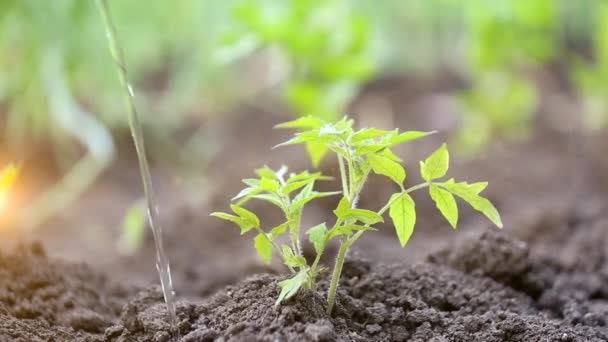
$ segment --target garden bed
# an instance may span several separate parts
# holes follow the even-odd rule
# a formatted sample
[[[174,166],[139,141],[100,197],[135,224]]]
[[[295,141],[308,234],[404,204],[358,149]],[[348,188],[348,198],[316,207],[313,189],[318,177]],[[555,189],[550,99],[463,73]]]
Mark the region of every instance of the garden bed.
[[[256,258],[251,240],[241,238],[237,228],[208,217],[209,212],[225,209],[228,199],[240,189],[239,179],[250,175],[250,170],[266,163],[275,167],[286,161],[295,171],[307,167],[308,162],[289,149],[268,152],[269,148],[284,137],[270,128],[288,118],[251,112],[254,128],[240,124],[239,117],[227,121],[220,132],[230,138],[209,168],[208,200],[200,206],[179,205],[179,194],[167,191],[164,182],[169,176],[159,177],[166,241],[179,298],[178,309],[182,341],[598,341],[608,341],[608,217],[606,157],[600,149],[578,147],[601,146],[606,137],[585,138],[551,128],[546,114],[539,115],[539,127],[527,144],[494,143],[476,160],[455,162],[449,173],[458,179],[489,180],[488,196],[500,210],[506,227],[502,233],[466,209],[461,212],[461,225],[456,233],[439,217],[433,203],[421,196],[417,208],[419,225],[407,247],[401,250],[389,223],[363,237],[346,263],[333,316],[328,316],[325,310],[326,278],[320,282],[318,292],[304,291],[277,308],[274,304],[278,294],[277,282],[285,278],[287,271],[278,264],[266,265]],[[154,267],[154,249],[150,236],[136,255],[125,257],[113,252],[123,210],[139,193],[137,167],[126,157],[77,203],[25,241],[36,238],[44,242],[0,251],[0,341],[169,341],[170,334]],[[393,106],[409,113],[425,113],[417,116],[395,114],[393,126],[422,130],[435,129],[434,121],[447,122],[445,108],[433,112],[434,105],[403,94],[412,92],[391,84],[392,90],[369,88],[367,96],[384,96]],[[361,204],[375,209],[393,190],[390,183],[372,179],[362,195]],[[439,135],[402,152],[407,165],[413,165],[446,138]],[[333,203],[313,201],[308,227],[331,217]],[[264,220],[276,218],[278,213],[260,208]],[[0,245],[7,246],[16,242],[3,233]],[[326,163],[324,173],[338,174],[334,165]],[[325,254],[335,256],[335,245]],[[413,169],[407,176],[415,178]]]
[[[429,256],[427,260],[415,263],[382,264],[352,256],[346,264],[334,315],[326,315],[324,295],[327,283],[323,281],[318,292],[303,291],[283,305],[275,307],[278,275],[260,274],[221,290],[209,298],[199,301],[180,301],[178,307],[181,341],[539,341],[608,341],[608,240],[605,233],[608,216],[599,209],[593,213],[574,211],[567,215],[568,223],[546,232],[558,238],[549,238],[538,244],[529,245],[499,232],[472,233],[460,243]],[[156,287],[134,294],[135,289],[119,288],[83,265],[73,265],[49,260],[38,244],[0,258],[0,286],[1,320],[0,341],[72,340],[91,341],[168,341],[170,336],[161,293]],[[545,228],[537,225],[538,234]]]

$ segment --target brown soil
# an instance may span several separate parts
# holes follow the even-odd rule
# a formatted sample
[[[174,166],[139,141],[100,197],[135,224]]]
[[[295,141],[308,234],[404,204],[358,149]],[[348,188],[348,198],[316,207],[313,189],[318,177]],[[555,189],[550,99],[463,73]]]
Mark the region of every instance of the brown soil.
[[[94,272],[87,265],[64,263],[48,259],[40,244],[35,244],[25,247],[20,247],[12,254],[0,255],[0,341],[90,341],[114,324],[128,295],[134,292],[113,284],[104,276]]]
[[[182,302],[179,307],[182,341],[506,341],[608,341],[608,240],[604,232],[607,216],[602,217],[573,218],[570,237],[559,246],[535,246],[544,253],[532,254],[530,245],[492,231],[471,237],[459,245],[429,256],[428,261],[414,264],[379,264],[354,257],[347,262],[341,283],[336,309],[332,317],[326,314],[324,296],[327,282],[322,282],[320,292],[304,291],[282,306],[275,306],[279,276],[259,275],[221,291],[203,303]],[[105,336],[108,341],[150,341],[169,336],[162,298],[158,292],[148,291],[142,293],[125,307],[119,324],[109,329]],[[560,247],[565,259],[555,259],[548,251]]]
[[[442,220],[426,194],[417,194],[418,228],[406,249],[400,249],[390,224],[363,237],[345,268],[334,316],[325,315],[325,279],[317,292],[305,291],[281,307],[275,307],[276,281],[286,276],[281,264],[264,265],[256,258],[251,239],[241,237],[232,225],[208,217],[209,211],[224,210],[230,198],[240,189],[239,180],[261,165],[276,167],[285,162],[296,170],[310,168],[301,150],[290,148],[270,151],[270,147],[286,138],[289,133],[273,131],[270,127],[291,117],[252,110],[244,126],[240,116],[227,118],[216,131],[219,136],[229,137],[207,170],[208,181],[194,197],[205,199],[194,202],[186,201],[176,179],[162,164],[153,166],[170,259],[180,302],[179,306],[181,341],[608,341],[608,216],[607,211],[608,161],[603,150],[607,136],[581,138],[576,130],[566,130],[553,124],[558,107],[541,112],[535,134],[527,144],[494,143],[475,160],[455,156],[449,172],[458,179],[491,181],[486,195],[495,202],[505,221],[504,236],[477,214],[461,205],[461,225],[456,233]],[[170,337],[155,273],[153,244],[150,235],[139,252],[127,258],[114,252],[124,209],[141,194],[134,156],[127,155],[78,201],[31,236],[16,238],[18,227],[0,230],[1,248],[22,242],[26,245],[9,254],[8,247],[0,252],[0,341],[168,341]],[[429,96],[428,85],[417,87],[402,81],[372,85],[353,107],[352,113],[368,125],[420,130],[440,129],[446,133],[454,129],[457,107],[443,95],[452,87],[436,87]],[[416,142],[398,151],[408,167],[408,182],[416,182],[416,164],[447,137],[438,134],[427,141]],[[380,207],[394,189],[390,182],[372,179],[364,192],[361,205],[372,209]],[[307,211],[308,226],[331,219],[332,200],[314,202]],[[260,217],[271,225],[277,213],[259,205]],[[338,173],[330,160],[322,166],[326,174]],[[48,258],[39,245],[27,242],[33,238],[43,241]],[[367,116],[370,100],[380,110]]]

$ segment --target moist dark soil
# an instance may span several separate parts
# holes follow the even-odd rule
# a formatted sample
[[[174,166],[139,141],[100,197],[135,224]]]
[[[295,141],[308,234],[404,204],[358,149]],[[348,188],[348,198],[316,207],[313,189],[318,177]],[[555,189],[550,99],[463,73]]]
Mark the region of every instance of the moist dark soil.
[[[111,283],[106,277],[91,270],[88,266],[55,261],[48,258],[40,244],[19,247],[11,254],[0,254],[0,341],[93,341],[95,336],[100,334],[115,323],[127,296],[134,291]]]
[[[406,263],[389,265],[373,263],[355,256],[346,262],[334,315],[327,315],[324,297],[327,281],[322,282],[320,292],[304,290],[281,306],[274,306],[278,292],[276,282],[283,278],[275,275],[256,275],[237,285],[228,287],[202,303],[181,302],[179,308],[181,341],[528,341],[608,341],[608,240],[605,233],[608,220],[582,220],[571,225],[570,237],[561,248],[569,261],[556,259],[550,254],[533,255],[529,245],[501,233],[490,231],[470,237],[458,245],[429,256],[428,260],[411,265]],[[120,323],[108,329],[105,336],[108,341],[165,341],[170,337],[160,293],[156,291],[144,291],[123,309]]]
[[[180,301],[178,307],[180,341],[523,341],[608,341],[608,215],[603,205],[586,201],[548,228],[545,220],[530,228],[534,236],[547,235],[538,241],[522,242],[494,229],[467,233],[465,239],[416,263],[405,262],[394,264],[373,263],[353,253],[346,262],[333,315],[327,315],[325,300],[327,279],[322,280],[318,291],[304,290],[281,306],[274,306],[278,291],[276,284],[285,276],[259,274],[235,285],[224,288],[211,297],[197,301]],[[122,288],[84,266],[50,260],[38,243],[0,256],[0,341],[171,341],[171,335],[160,290],[155,286],[133,295],[135,289]]]

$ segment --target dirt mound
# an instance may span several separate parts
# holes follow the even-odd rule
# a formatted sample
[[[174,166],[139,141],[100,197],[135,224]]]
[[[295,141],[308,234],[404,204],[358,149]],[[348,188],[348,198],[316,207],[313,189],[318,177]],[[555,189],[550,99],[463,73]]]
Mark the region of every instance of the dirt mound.
[[[430,257],[429,261],[411,265],[406,264],[384,265],[353,258],[346,263],[334,315],[329,317],[325,312],[324,292],[328,282],[321,282],[321,292],[304,291],[283,305],[275,307],[278,277],[270,275],[255,276],[240,284],[227,288],[201,304],[183,303],[179,306],[181,341],[458,341],[608,341],[608,297],[605,292],[607,283],[589,277],[594,268],[572,270],[556,261],[552,262],[531,254],[527,245],[499,233],[488,232]],[[126,306],[121,317],[121,322],[106,333],[106,341],[162,341],[170,339],[161,297],[157,291],[146,291]],[[607,251],[594,250],[588,253],[608,255]],[[582,279],[592,279],[590,283],[577,282],[579,274]],[[601,267],[605,267],[608,258],[604,258]]]
[[[49,260],[39,244],[19,247],[13,254],[0,254],[0,341],[92,341],[100,338],[105,330],[116,321],[129,291],[111,284],[105,277],[93,272],[86,266],[65,263]]]

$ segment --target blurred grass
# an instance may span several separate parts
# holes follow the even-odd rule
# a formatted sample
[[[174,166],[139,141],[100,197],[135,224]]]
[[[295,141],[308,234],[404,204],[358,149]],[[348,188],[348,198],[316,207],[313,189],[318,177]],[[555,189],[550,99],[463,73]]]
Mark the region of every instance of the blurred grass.
[[[543,100],[537,74],[559,70],[581,101],[586,128],[597,129],[608,126],[608,101],[605,96],[608,79],[608,5],[605,1],[583,0],[468,0],[390,0],[375,2],[363,0],[216,1],[114,0],[111,5],[143,117],[146,131],[153,142],[152,153],[169,156],[192,167],[192,160],[206,162],[219,142],[211,133],[213,120],[220,121],[237,106],[250,102],[272,102],[277,95],[293,113],[335,117],[340,116],[367,82],[386,77],[417,79],[448,71],[467,81],[468,87],[452,95],[461,103],[457,141],[469,151],[477,151],[497,137],[524,139],[533,129],[534,118]],[[2,0],[0,4],[0,115],[4,142],[22,149],[38,142],[48,146],[67,177],[39,203],[52,203],[56,211],[89,186],[114,159],[116,137],[128,134],[128,125],[111,60],[105,48],[104,30],[93,2],[80,0]]]

